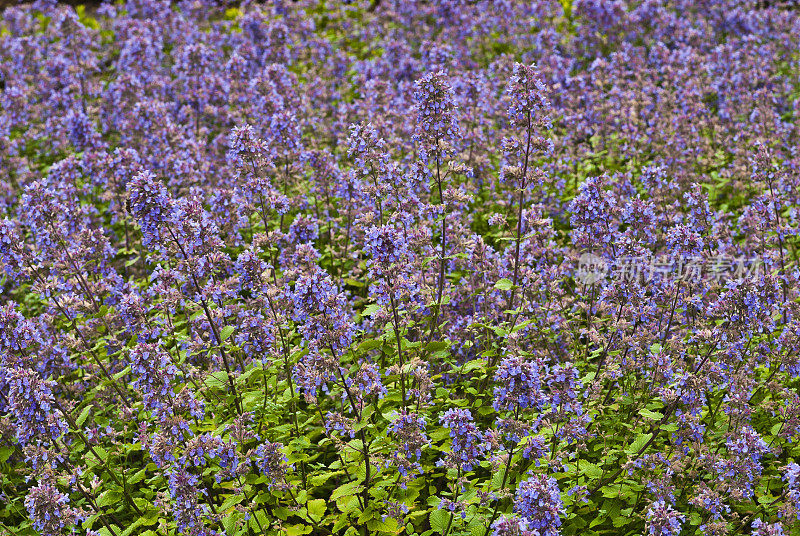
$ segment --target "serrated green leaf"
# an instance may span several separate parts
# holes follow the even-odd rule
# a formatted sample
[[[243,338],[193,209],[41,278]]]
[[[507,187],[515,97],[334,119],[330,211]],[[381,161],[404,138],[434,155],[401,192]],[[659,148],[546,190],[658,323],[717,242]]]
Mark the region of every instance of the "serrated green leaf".
[[[360,354],[365,353],[370,350],[380,347],[383,343],[382,341],[374,339],[367,339],[359,344],[357,348],[357,353]]]
[[[233,495],[227,498],[220,507],[220,512],[225,512],[236,505],[242,502],[245,496],[236,494],[238,495]]]
[[[323,499],[313,499],[307,502],[307,508],[309,516],[314,520],[318,522],[323,518],[327,509],[327,502]]]
[[[130,535],[138,528],[143,524],[143,519],[139,518],[134,521],[134,522],[130,524],[126,530],[119,535],[122,536],[128,536]]]
[[[241,513],[237,511],[234,511],[224,517],[222,521],[223,528],[225,529],[225,534],[228,536],[234,536],[237,532],[235,529],[237,525],[241,515]]]
[[[222,328],[220,332],[220,338],[222,342],[226,341],[232,335],[235,330],[235,326],[230,326],[230,325]]]
[[[112,377],[115,381],[120,379],[129,374],[131,369],[129,365],[119,372],[115,373]]]
[[[228,386],[227,373],[224,371],[218,371],[213,373],[206,377],[204,383],[206,387],[211,388],[224,389]]]
[[[603,473],[602,468],[590,462],[580,461],[580,469],[581,473],[592,479],[597,479],[601,477]]]
[[[658,412],[651,411],[646,409],[639,410],[639,414],[652,421],[656,421],[663,418],[663,414]]]
[[[639,433],[633,443],[624,450],[629,454],[635,454],[639,452],[652,437],[654,435],[651,433]]]
[[[312,532],[313,528],[307,524],[301,525],[285,525],[286,532],[287,536],[300,536]]]
[[[365,308],[361,314],[361,315],[366,317],[370,317],[380,310],[381,306],[377,304],[371,304],[366,307]]]
[[[486,533],[486,521],[476,519],[475,522],[471,523],[468,528],[470,532],[471,536],[484,536]]]
[[[110,505],[114,504],[118,502],[122,496],[121,492],[117,490],[105,490],[97,499],[97,505],[101,507]]]
[[[78,426],[82,426],[83,424],[87,419],[90,413],[92,408],[91,406],[86,406],[82,411],[78,417],[75,421]]]
[[[357,522],[360,524],[364,524],[371,520],[375,519],[377,513],[374,508],[370,505],[362,512],[358,518]]]
[[[357,480],[353,480],[340,486],[335,489],[331,495],[331,499],[335,500],[341,497],[352,496],[356,494],[361,491],[362,487]]]
[[[450,523],[450,517],[452,514],[443,510],[437,509],[431,511],[429,518],[431,528],[435,533],[444,534],[447,529],[447,527]]]
[[[146,474],[146,468],[142,468],[127,479],[127,483],[131,485],[139,482],[145,478]]]
[[[495,289],[507,291],[513,289],[514,285],[512,281],[506,278],[504,278],[497,281],[497,282],[494,286]]]
[[[471,372],[476,370],[480,370],[482,371],[486,369],[486,361],[479,359],[474,360],[470,361],[464,365],[462,369],[462,373],[466,373]]]

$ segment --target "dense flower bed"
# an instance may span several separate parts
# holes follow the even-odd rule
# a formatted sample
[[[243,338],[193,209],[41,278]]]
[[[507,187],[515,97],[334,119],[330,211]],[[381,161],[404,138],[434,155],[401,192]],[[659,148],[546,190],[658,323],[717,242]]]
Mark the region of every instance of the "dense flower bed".
[[[798,252],[800,224],[800,11],[779,2],[659,0],[277,2],[226,6],[207,1],[132,0],[88,11],[41,1],[4,10],[0,24],[0,255],[3,271],[0,311],[0,530],[10,536],[83,534],[108,536],[401,534],[493,536],[800,534],[800,329]]]

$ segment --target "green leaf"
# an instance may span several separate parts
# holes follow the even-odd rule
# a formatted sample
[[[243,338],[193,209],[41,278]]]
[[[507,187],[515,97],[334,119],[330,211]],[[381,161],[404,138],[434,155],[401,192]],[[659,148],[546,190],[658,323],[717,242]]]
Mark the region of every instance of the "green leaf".
[[[383,343],[382,341],[374,339],[368,339],[359,344],[357,349],[357,353],[360,354],[365,353],[370,350],[380,347]]]
[[[307,502],[307,507],[309,516],[314,520],[318,522],[324,517],[327,507],[327,502],[323,499],[313,499]]]
[[[436,509],[436,510],[431,511],[429,519],[431,528],[433,531],[439,534],[444,534],[450,521],[451,513],[447,512],[443,510]]]
[[[604,471],[598,466],[592,463],[581,461],[580,466],[581,472],[591,479],[597,479],[601,477]]]
[[[426,345],[426,350],[430,352],[435,352],[443,350],[448,348],[448,343],[444,341],[432,341]]]
[[[226,341],[233,333],[235,331],[235,327],[233,326],[226,326],[221,330],[220,335],[220,337],[222,342]]]
[[[287,536],[300,536],[312,532],[312,526],[305,524],[301,525],[293,525],[285,526]]]
[[[83,409],[81,413],[75,421],[78,426],[82,426],[88,417],[91,411],[91,406],[88,406]]]
[[[372,506],[373,505],[369,505],[361,514],[358,518],[357,522],[360,524],[364,524],[368,521],[373,520],[376,516],[376,512]]]
[[[119,372],[114,374],[112,377],[115,381],[120,379],[130,373],[130,369],[131,370],[130,366],[126,366],[123,370]]]
[[[101,507],[113,505],[119,501],[122,495],[120,491],[116,490],[107,490],[98,497],[97,501],[97,505]]]
[[[318,475],[309,475],[308,479],[308,483],[312,486],[316,487],[321,485],[331,478],[340,474],[343,474],[343,471],[337,471],[335,472],[331,471],[327,471],[323,473]]]
[[[227,373],[224,371],[218,371],[213,373],[206,377],[205,382],[205,386],[209,388],[215,388],[224,389],[228,386]]]
[[[654,435],[651,433],[640,433],[636,438],[632,444],[627,448],[625,449],[628,454],[635,454],[639,452],[652,437]]]
[[[381,306],[377,304],[370,304],[364,309],[361,315],[366,317],[370,317],[380,310]]]
[[[128,536],[133,533],[133,531],[143,524],[143,519],[139,518],[134,521],[125,531],[120,534],[120,536]]]
[[[654,412],[646,409],[639,410],[639,414],[652,421],[656,421],[663,418],[663,414],[658,412]]]
[[[244,499],[244,495],[232,495],[226,499],[220,507],[220,511],[225,512],[231,508],[238,504]]]
[[[225,534],[228,536],[234,536],[238,531],[234,530],[236,529],[241,513],[237,511],[233,511],[233,512],[224,517],[222,523],[225,530]]]
[[[494,288],[501,290],[507,291],[513,289],[514,285],[512,281],[506,278],[503,278],[498,281],[494,286]]]
[[[340,511],[346,514],[359,510],[359,504],[358,500],[356,496],[349,496],[336,499],[336,504]],[[347,520],[347,516],[341,516],[340,519]]]
[[[254,366],[252,365],[243,373],[237,378],[237,382],[245,382],[249,378],[255,374],[263,372],[263,371],[260,365],[254,364]]]
[[[2,463],[6,462],[14,451],[14,449],[13,448],[2,446],[4,447],[0,447],[0,463]]]
[[[486,533],[486,524],[485,526],[486,521],[477,520],[469,525],[469,528],[471,536],[484,536]]]
[[[144,479],[144,478],[146,474],[146,468],[142,468],[137,472],[130,477],[128,478],[127,483],[131,485],[139,482]]]
[[[361,491],[362,487],[359,485],[359,481],[354,480],[336,488],[331,495],[331,499],[335,500],[341,497],[350,496],[354,495]]]
[[[461,372],[465,374],[473,371],[478,370],[485,371],[486,367],[486,361],[482,359],[475,359],[464,364]]]

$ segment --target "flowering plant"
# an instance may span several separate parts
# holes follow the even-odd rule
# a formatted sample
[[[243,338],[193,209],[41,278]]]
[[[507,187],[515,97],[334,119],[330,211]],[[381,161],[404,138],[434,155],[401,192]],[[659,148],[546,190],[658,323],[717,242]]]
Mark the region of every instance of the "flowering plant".
[[[543,0],[538,2],[399,1],[221,3],[202,0],[127,0],[85,8],[41,0],[2,10],[0,35],[0,532],[14,536],[343,535],[499,536],[800,534],[800,152],[800,26],[795,8],[780,2]]]

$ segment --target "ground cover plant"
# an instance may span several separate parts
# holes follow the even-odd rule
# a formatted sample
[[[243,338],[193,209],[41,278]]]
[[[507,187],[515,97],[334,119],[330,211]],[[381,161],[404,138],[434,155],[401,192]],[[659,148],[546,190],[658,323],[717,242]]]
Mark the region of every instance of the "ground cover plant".
[[[84,9],[44,1],[6,8],[0,23],[0,532],[11,536],[84,534],[96,536],[405,534],[492,536],[800,534],[800,330],[798,253],[800,225],[800,11],[777,2],[659,0],[275,2],[228,5],[205,1],[134,0]]]

